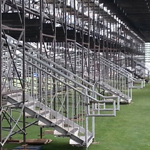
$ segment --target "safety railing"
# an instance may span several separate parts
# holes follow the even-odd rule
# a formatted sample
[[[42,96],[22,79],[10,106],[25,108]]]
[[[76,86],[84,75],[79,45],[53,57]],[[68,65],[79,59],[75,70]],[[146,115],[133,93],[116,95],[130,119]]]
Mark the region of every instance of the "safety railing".
[[[34,109],[39,114],[43,113],[49,109],[50,113],[49,119],[53,119],[54,115],[60,119],[68,118],[68,124],[74,128],[78,123],[79,131],[83,134],[94,134],[94,121],[90,122],[90,130],[86,127],[89,121],[87,117],[92,116],[90,117],[99,116],[116,116],[116,104],[115,97],[118,101],[118,97],[104,96],[96,92],[93,85],[55,63],[40,54],[36,53],[32,54],[35,50],[28,44],[26,45],[25,60],[25,70],[26,78],[25,82],[26,86],[26,104],[33,102],[41,105]],[[5,54],[8,49],[7,56],[9,60],[11,55],[15,61],[15,62],[9,64],[8,72],[10,72],[9,80],[4,75],[5,86],[7,82],[9,85],[7,88],[11,91],[18,89],[22,89],[21,85],[23,81],[22,78],[22,72],[19,73],[20,79],[18,78],[18,74],[12,68],[20,69],[19,65],[23,63],[23,51],[21,47],[22,43],[17,41],[9,36],[2,41],[5,43],[2,48],[5,48]],[[19,99],[16,100],[22,102],[21,95],[19,95]],[[4,46],[9,43],[9,48]],[[12,93],[12,97],[17,98]],[[109,111],[109,113],[102,112],[104,111]],[[110,103],[113,105],[106,105]],[[114,100],[110,100],[111,97]],[[38,109],[42,107],[42,110]],[[74,122],[70,122],[71,119]],[[97,99],[100,97],[102,99]],[[2,69],[5,70],[5,67]],[[44,112],[41,111],[44,110]]]
[[[132,87],[134,79],[131,73],[122,68],[101,56],[100,53],[96,52],[95,53],[92,51],[88,49],[77,43],[75,43],[69,42],[67,46],[67,47],[58,43],[57,48],[56,50],[55,48],[55,54],[56,52],[57,56],[55,59],[56,63],[62,66],[75,73],[91,84],[95,83],[97,84],[101,83],[101,89],[103,84],[108,85],[109,88],[113,87],[113,90],[119,91],[121,93],[127,98],[132,99]]]

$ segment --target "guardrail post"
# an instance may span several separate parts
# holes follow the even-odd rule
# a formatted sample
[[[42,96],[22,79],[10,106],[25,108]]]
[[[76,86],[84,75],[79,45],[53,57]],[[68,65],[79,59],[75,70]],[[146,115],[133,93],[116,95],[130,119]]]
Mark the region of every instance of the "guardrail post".
[[[92,119],[92,132],[95,139],[95,118],[93,115]],[[95,104],[92,103],[92,113],[94,116],[95,112],[94,109],[95,108]],[[94,92],[95,90],[95,83],[93,86],[93,93],[92,94],[94,95],[92,95],[96,100],[96,96]]]
[[[115,117],[116,115],[116,103],[114,99],[113,106],[113,113]]]
[[[85,101],[85,144],[87,148],[88,140],[88,115],[90,110],[89,109],[89,98],[87,97],[88,93],[87,88],[85,88],[84,103]]]

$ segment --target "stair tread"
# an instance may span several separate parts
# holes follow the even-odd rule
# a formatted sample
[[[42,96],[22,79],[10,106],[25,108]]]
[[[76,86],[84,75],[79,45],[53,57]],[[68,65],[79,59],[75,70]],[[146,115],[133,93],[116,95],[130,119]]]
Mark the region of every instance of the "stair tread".
[[[62,136],[65,136],[65,135],[67,136],[71,134],[73,134],[77,136],[79,136],[77,135],[78,133],[76,133],[78,131],[80,130],[78,128],[73,128],[73,127],[62,127],[62,129],[64,129],[65,131],[68,131],[64,133],[62,133],[56,130],[54,130],[54,135],[58,135],[61,136],[62,135]],[[75,133],[76,133],[76,134]]]
[[[51,114],[50,113],[50,111],[46,110],[38,110],[40,111],[36,110],[35,112],[41,115]]]
[[[17,97],[22,96],[22,92],[17,92],[19,93],[14,93],[8,94],[8,96],[13,97]]]
[[[2,95],[6,95],[15,93],[19,93],[20,92],[24,90],[13,90],[11,91],[7,88],[3,88],[2,91]]]
[[[28,107],[34,106],[35,102],[31,101],[32,102],[27,102],[26,101],[25,106]]]
[[[85,136],[79,136],[80,139],[84,140],[85,138]],[[90,134],[88,137],[88,139],[92,137]]]
[[[76,128],[72,128],[72,130],[68,131],[73,134],[79,130],[77,127]],[[70,127],[70,129],[71,129],[71,128]]]
[[[63,119],[59,119],[61,120],[57,120],[56,122],[53,122],[57,125],[59,125],[65,121]]]

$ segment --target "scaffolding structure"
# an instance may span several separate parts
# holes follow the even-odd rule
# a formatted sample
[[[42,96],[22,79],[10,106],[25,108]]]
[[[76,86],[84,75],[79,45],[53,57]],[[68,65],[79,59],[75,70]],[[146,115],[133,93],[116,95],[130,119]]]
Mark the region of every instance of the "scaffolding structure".
[[[70,138],[70,144],[74,145],[87,147],[91,144],[95,137],[95,123],[94,118],[104,116],[115,116],[121,102],[130,103],[132,100],[132,92],[133,82],[136,80],[134,75],[137,74],[139,78],[145,79],[144,57],[140,62],[135,60],[136,56],[144,56],[145,54],[145,42],[136,34],[112,12],[106,8],[104,4],[96,0],[29,0],[2,0],[0,10],[0,63],[0,84],[1,88],[0,93],[0,120],[6,120],[9,125],[9,131],[6,132],[2,122],[0,124],[0,130],[5,132],[0,134],[0,143],[2,148],[9,137],[21,132],[23,135],[23,141],[26,142],[26,128],[36,124],[41,127],[54,127],[54,133],[58,136],[65,136]],[[28,124],[26,122],[26,117],[36,118],[37,120]],[[20,115],[14,120],[14,109],[18,109]],[[22,126],[18,125],[21,118],[23,114]],[[109,95],[105,94],[109,91]],[[17,126],[18,130],[14,130]]]

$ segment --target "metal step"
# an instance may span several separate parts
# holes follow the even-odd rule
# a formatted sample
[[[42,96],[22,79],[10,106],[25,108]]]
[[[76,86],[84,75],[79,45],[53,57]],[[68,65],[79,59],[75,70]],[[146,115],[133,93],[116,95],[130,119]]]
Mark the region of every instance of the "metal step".
[[[20,93],[12,93],[7,96],[9,96],[15,98],[21,96],[22,96],[22,92],[18,92]]]
[[[57,125],[58,126],[63,126],[64,124],[64,119],[50,119],[51,123],[52,122],[51,126],[54,127]]]
[[[16,101],[22,101],[22,97],[23,99],[22,94],[23,93],[14,93],[12,94],[8,94],[9,97],[13,99],[14,99],[14,98],[18,100]]]
[[[83,146],[88,147],[93,141],[93,137],[92,136],[88,136],[87,140],[89,141],[87,143],[89,144],[85,145],[85,143],[82,143],[82,147]],[[70,139],[69,142],[69,144],[80,147],[81,145],[81,144],[80,144],[72,139]],[[79,136],[80,139],[84,141],[85,141],[85,136]]]
[[[37,110],[36,112],[41,115],[44,116],[49,117],[50,113],[50,111],[41,110]]]
[[[33,101],[29,102],[25,102],[25,106],[30,108],[34,108],[35,106],[35,102]]]
[[[76,135],[77,136],[78,136],[79,130],[78,128],[69,127],[65,127],[63,128],[65,132],[62,132],[62,133],[56,130],[54,130],[54,135],[59,136],[70,136],[72,134]]]

